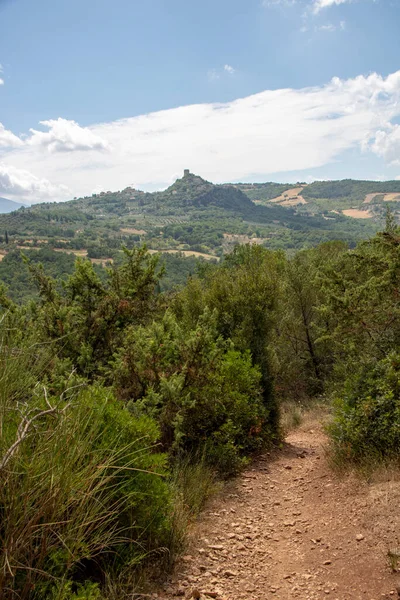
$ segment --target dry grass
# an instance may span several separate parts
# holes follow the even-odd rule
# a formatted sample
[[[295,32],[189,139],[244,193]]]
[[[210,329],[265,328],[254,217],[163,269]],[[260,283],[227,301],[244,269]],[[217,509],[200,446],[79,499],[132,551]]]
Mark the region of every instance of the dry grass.
[[[103,266],[105,266],[109,263],[113,263],[113,258],[90,258],[90,261],[94,264],[99,264]]]
[[[275,203],[279,203],[285,206],[294,206],[300,204],[307,204],[306,200],[300,195],[303,190],[303,186],[301,187],[293,188],[288,190],[284,192],[279,196],[269,201]]]
[[[385,202],[396,201],[400,201],[400,194],[398,193],[388,193],[390,194],[385,194],[385,195],[383,199]]]
[[[366,195],[364,200],[363,203],[366,204],[371,203],[374,198],[378,195],[380,194],[376,193],[371,193]]]
[[[185,256],[188,256],[201,257],[207,260],[219,260],[219,257],[209,254],[188,250],[170,250],[172,249],[166,250],[153,250],[155,249],[147,251],[151,254],[161,253],[168,254],[181,254]]]
[[[145,230],[132,228],[122,228],[119,230],[123,233],[139,235],[143,235],[147,233]]]
[[[224,241],[229,243],[252,244],[256,244],[260,245],[264,242],[266,238],[251,237],[247,235],[241,234],[237,234],[223,233]]]
[[[383,201],[387,202],[394,201],[400,201],[400,194],[398,193],[390,193],[386,194],[378,193],[371,193],[366,195],[364,200],[363,202],[364,204],[368,204],[372,202],[376,196],[381,195],[383,195]]]
[[[73,250],[61,248],[54,248],[54,251],[57,252],[64,252],[70,254],[74,254],[75,256],[82,257],[86,257],[87,255],[87,250],[83,249],[79,250]]]
[[[368,211],[356,209],[347,209],[342,211],[342,213],[346,216],[353,218],[360,219],[367,219],[372,218],[373,215]]]
[[[325,400],[325,402],[316,400],[308,400],[303,402],[287,401],[282,402],[281,407],[281,427],[284,434],[285,435],[302,425],[317,421],[326,421],[329,414],[329,406]]]

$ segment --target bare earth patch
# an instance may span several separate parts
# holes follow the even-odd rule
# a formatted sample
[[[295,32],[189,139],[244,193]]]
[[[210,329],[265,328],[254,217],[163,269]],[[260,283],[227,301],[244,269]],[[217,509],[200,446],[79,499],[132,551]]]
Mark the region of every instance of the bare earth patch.
[[[387,193],[389,194],[384,194],[383,197],[383,201],[387,202],[394,201],[400,201],[400,194],[398,193]],[[363,203],[366,204],[371,203],[374,198],[379,195],[383,195],[381,193],[372,193],[366,195],[364,200]]]
[[[54,248],[54,251],[59,252],[64,252],[69,254],[73,254],[78,257],[86,257],[87,255],[87,250],[75,250],[59,248]]]
[[[400,201],[400,194],[398,193],[391,193],[389,194],[385,194],[385,195],[383,199],[385,202],[396,201]]]
[[[219,257],[217,257],[213,255],[189,250],[181,250],[177,249],[179,250],[149,250],[147,251],[151,254],[159,253],[176,254],[182,254],[185,256],[189,256],[202,257],[207,260],[216,259],[214,260],[219,260]]]
[[[347,209],[342,211],[342,213],[346,216],[359,219],[367,219],[372,218],[373,215],[368,211],[365,211],[357,209]]]
[[[113,263],[113,258],[90,258],[89,260],[94,264],[99,264],[103,266],[105,266],[109,263]]]
[[[366,195],[364,200],[363,203],[366,204],[371,203],[374,198],[378,195],[380,194],[376,193],[371,193]]]
[[[121,228],[120,231],[124,233],[140,235],[143,235],[147,233],[145,230],[132,228]]]
[[[340,600],[384,600],[397,597],[396,587],[400,582],[399,574],[391,571],[386,555],[389,548],[399,546],[400,518],[400,481],[367,483],[354,476],[340,477],[329,468],[324,451],[326,440],[319,423],[309,423],[289,434],[283,449],[274,456],[261,456],[256,463],[237,480],[226,487],[223,497],[216,498],[194,528],[190,547],[177,566],[175,573],[160,592],[153,594],[153,598],[168,600],[179,597],[230,600],[293,600],[320,600],[325,597]]]
[[[225,241],[232,243],[249,244],[247,243],[254,244],[258,244],[258,245],[262,244],[265,240],[265,238],[251,237],[244,234],[234,234],[224,233],[223,236]]]
[[[284,206],[293,206],[301,204],[307,204],[306,200],[300,195],[303,189],[303,185],[302,187],[294,188],[288,190],[284,192],[279,196],[269,201],[275,203],[279,203]]]

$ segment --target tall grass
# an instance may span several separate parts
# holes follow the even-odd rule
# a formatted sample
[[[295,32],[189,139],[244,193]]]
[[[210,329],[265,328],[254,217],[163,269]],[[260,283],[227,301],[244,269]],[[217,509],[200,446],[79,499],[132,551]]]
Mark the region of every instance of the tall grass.
[[[159,432],[152,420],[146,418],[135,419],[103,390],[94,387],[80,392],[66,400],[64,395],[48,398],[43,387],[39,394],[37,382],[45,369],[49,355],[46,348],[22,342],[3,322],[0,338],[0,460],[14,444],[15,449],[0,471],[0,594],[2,600],[48,598],[55,600],[74,597],[99,598],[97,583],[102,583],[109,567],[137,564],[154,549],[162,546],[169,533],[170,523],[170,496],[166,480],[165,457],[155,452],[154,444]],[[36,416],[17,446],[19,426],[27,416]],[[54,410],[45,410],[50,405]]]

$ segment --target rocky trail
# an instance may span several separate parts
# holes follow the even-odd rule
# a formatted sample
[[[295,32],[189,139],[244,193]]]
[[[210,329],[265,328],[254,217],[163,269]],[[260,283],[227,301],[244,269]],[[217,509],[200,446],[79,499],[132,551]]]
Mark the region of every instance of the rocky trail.
[[[186,554],[179,562],[174,573],[162,590],[152,597],[164,600],[182,597],[226,600],[315,599],[330,598],[338,600],[380,600],[400,597],[400,574],[392,571],[389,565],[387,551],[400,547],[400,483],[397,477],[384,476],[368,483],[355,476],[340,477],[329,468],[324,451],[325,437],[318,422],[310,422],[288,435],[284,448],[272,456],[262,456],[240,477],[225,488],[224,493],[211,502],[192,532],[191,543]]]

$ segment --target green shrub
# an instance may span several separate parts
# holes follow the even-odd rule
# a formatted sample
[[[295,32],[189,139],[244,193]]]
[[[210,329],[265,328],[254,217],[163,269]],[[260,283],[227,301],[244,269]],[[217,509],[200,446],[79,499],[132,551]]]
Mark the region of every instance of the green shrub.
[[[158,427],[149,416],[134,417],[105,389],[94,386],[80,391],[76,394],[48,395],[45,388],[37,386],[32,394],[32,384],[37,366],[30,349],[2,343],[1,350],[2,374],[0,381],[0,543],[2,550],[0,561],[0,598],[7,600],[17,596],[22,599],[39,598],[100,600],[100,592],[94,584],[101,580],[103,572],[138,563],[168,542],[172,524],[171,497],[167,480],[166,457],[157,451]],[[40,356],[39,346],[35,352]]]
[[[177,321],[173,313],[167,312],[162,320],[148,327],[131,330],[125,341],[125,346],[115,359],[114,370],[117,394],[127,401],[134,414],[150,414],[160,423],[162,443],[176,456],[183,452],[190,455],[204,452],[207,461],[225,476],[232,475],[240,468],[248,455],[274,439],[275,432],[269,420],[268,410],[263,401],[261,390],[261,377],[259,369],[252,365],[250,353],[235,350],[231,342],[223,341],[218,335],[216,329],[216,315],[206,310],[198,320],[196,328],[189,330]]]
[[[400,354],[394,353],[372,366],[362,368],[356,375],[347,380],[344,393],[337,402],[334,422],[329,429],[333,443],[334,450],[338,458],[350,459],[360,461],[367,461],[372,458],[377,459],[398,458],[400,454]]]

